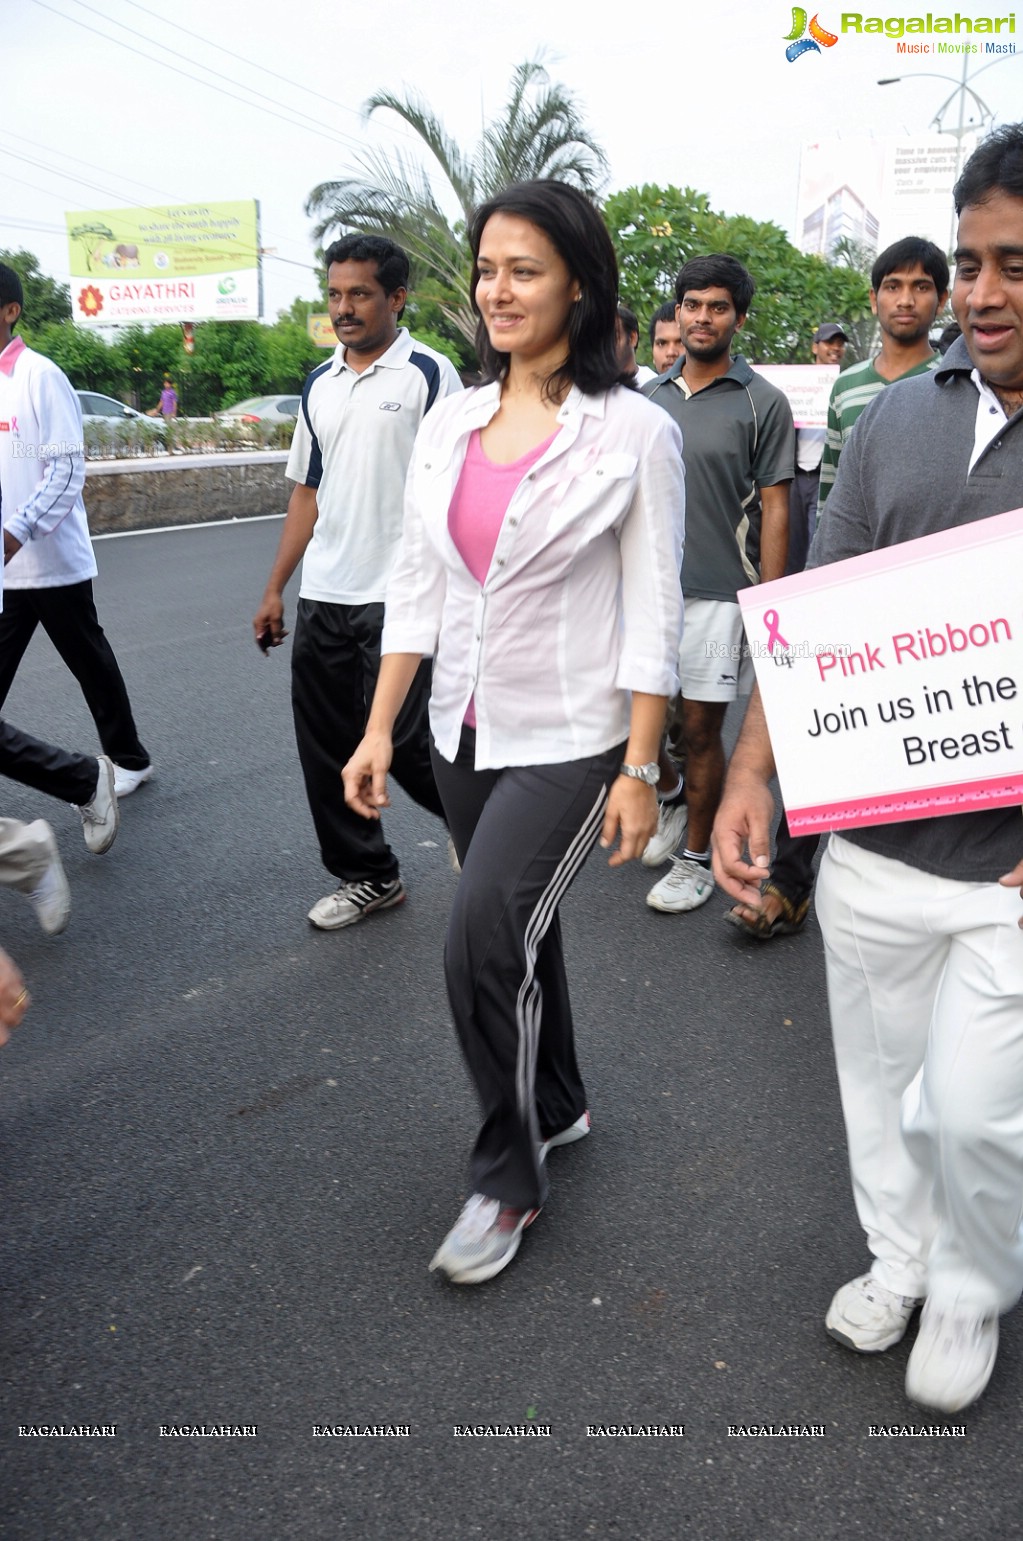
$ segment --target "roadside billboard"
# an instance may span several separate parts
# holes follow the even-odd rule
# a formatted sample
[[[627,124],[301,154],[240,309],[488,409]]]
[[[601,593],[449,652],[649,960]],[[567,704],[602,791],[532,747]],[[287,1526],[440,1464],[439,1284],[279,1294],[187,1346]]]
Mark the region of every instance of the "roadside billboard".
[[[70,262],[72,311],[75,322],[80,326],[209,320],[258,319],[262,311],[259,253],[259,204],[254,200],[76,212],[66,214]]]
[[[308,335],[317,347],[332,349],[336,347],[338,340],[328,313],[311,313],[307,319],[307,327]]]
[[[950,134],[933,133],[912,138],[857,138],[825,140],[804,144],[801,160],[795,243],[802,251],[830,257],[843,236],[863,245],[873,254],[909,234],[930,239],[945,251],[953,244],[955,224],[950,193],[959,169],[978,142],[976,133],[964,131],[961,148]]]

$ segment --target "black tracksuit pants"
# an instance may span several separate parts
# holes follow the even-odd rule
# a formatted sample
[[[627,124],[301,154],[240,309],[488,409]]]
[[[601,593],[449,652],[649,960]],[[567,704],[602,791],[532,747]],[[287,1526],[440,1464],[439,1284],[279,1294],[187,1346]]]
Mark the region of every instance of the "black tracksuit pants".
[[[141,770],[150,764],[150,757],[138,737],[127,690],[115,656],[98,619],[90,579],[79,583],[39,589],[5,589],[0,617],[0,709],[4,703],[36,627],[41,624],[61,658],[79,684],[96,726],[103,752],[125,769]]]
[[[98,785],[98,762],[96,758],[69,752],[24,733],[5,721],[0,721],[0,774],[67,803],[83,806],[92,801]]]
[[[517,1208],[539,1207],[547,1195],[546,1175],[538,1160],[538,1142],[570,1126],[588,1107],[577,1061],[557,908],[600,834],[610,786],[621,763],[623,745],[591,758],[558,764],[478,771],[473,768],[475,733],[465,728],[455,764],[444,760],[434,748],[434,769],[462,870],[451,913],[445,949],[445,971],[449,999],[462,1049],[480,1099],[484,1119],[470,1162],[470,1189]]]
[[[399,875],[398,861],[384,838],[382,821],[365,819],[346,806],[340,773],[363,737],[380,665],[380,646],[384,607],[382,603],[354,606],[299,599],[292,652],[292,702],[297,745],[309,804],[325,868],[341,881],[389,882]],[[432,662],[424,659],[397,720],[393,735],[392,775],[412,799],[440,818],[444,817],[430,759],[428,712]]]

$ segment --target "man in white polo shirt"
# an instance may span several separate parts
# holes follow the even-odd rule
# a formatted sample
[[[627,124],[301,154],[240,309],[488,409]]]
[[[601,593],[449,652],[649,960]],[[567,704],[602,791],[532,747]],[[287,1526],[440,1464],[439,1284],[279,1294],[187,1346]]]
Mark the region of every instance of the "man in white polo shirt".
[[[137,732],[128,693],[115,656],[97,616],[91,581],[97,571],[83,499],[85,476],[81,405],[68,379],[52,361],[28,347],[13,333],[23,309],[22,284],[15,270],[0,263],[0,500],[2,504],[5,602],[0,620],[0,709],[6,699],[23,656],[39,623],[79,684],[96,726],[103,752],[114,763],[116,796],[131,794],[152,775],[152,764]]]
[[[287,469],[293,488],[278,549],[264,596],[253,622],[257,642],[265,649],[285,639],[283,592],[300,561],[303,565],[292,658],[292,702],[299,755],[324,865],[339,885],[309,910],[310,923],[323,930],[341,929],[406,898],[396,858],[385,840],[380,822],[362,819],[345,805],[340,771],[361,740],[378,673],[385,590],[400,538],[406,469],[419,423],[437,398],[462,389],[454,365],[398,327],[407,297],[409,262],[403,250],[385,237],[352,235],[335,242],[326,252],[329,310],[339,344],[332,359],[308,376]],[[406,793],[442,819],[430,761],[427,711],[431,663],[425,659],[395,729],[393,774]]]

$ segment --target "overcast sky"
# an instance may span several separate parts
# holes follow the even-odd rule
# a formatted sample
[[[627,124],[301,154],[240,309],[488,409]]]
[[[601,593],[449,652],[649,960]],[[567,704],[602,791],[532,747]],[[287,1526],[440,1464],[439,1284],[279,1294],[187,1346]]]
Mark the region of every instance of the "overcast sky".
[[[386,113],[362,123],[360,105],[374,90],[420,91],[463,145],[476,139],[482,120],[502,107],[512,66],[545,49],[551,75],[573,90],[612,167],[608,192],[642,182],[686,184],[709,195],[713,207],[794,228],[801,144],[814,138],[921,134],[961,75],[958,59],[899,57],[894,39],[843,34],[834,47],[787,62],[785,39],[793,27],[793,7],[782,0],[718,0],[703,6],[636,0],[616,8],[584,0],[520,0],[513,6],[470,7],[441,0],[347,6],[322,0],[226,0],[173,0],[8,0],[4,7],[4,82],[0,108],[4,185],[0,209],[0,246],[29,248],[52,276],[68,281],[64,211],[245,198],[261,201],[263,244],[277,253],[264,263],[266,318],[297,296],[314,297],[314,245],[303,205],[313,185],[355,171],[359,142],[412,145],[408,130],[389,127]],[[1023,115],[1023,9],[1013,58],[970,60],[971,81],[1002,123]],[[1013,11],[981,0],[927,0],[932,15],[1009,16]],[[862,13],[891,18],[926,12],[927,7],[880,2]],[[821,25],[838,33],[842,11],[837,4],[819,12]],[[879,88],[877,77],[901,74],[907,82]]]

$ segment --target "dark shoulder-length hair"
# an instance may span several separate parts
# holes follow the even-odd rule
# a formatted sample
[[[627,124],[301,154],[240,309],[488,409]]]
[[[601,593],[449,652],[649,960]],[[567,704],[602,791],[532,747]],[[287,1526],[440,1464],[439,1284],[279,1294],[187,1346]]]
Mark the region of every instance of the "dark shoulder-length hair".
[[[479,250],[484,228],[493,215],[510,214],[527,220],[545,233],[580,286],[581,299],[571,307],[568,330],[568,358],[544,383],[544,395],[559,401],[573,384],[586,394],[602,393],[623,378],[616,351],[615,331],[618,297],[618,267],[612,242],[597,208],[586,195],[569,185],[548,178],[511,184],[477,207],[472,213],[467,230],[474,262],[469,295],[477,317],[476,348],[485,381],[503,379],[508,367],[508,357],[494,348],[476,301]]]

